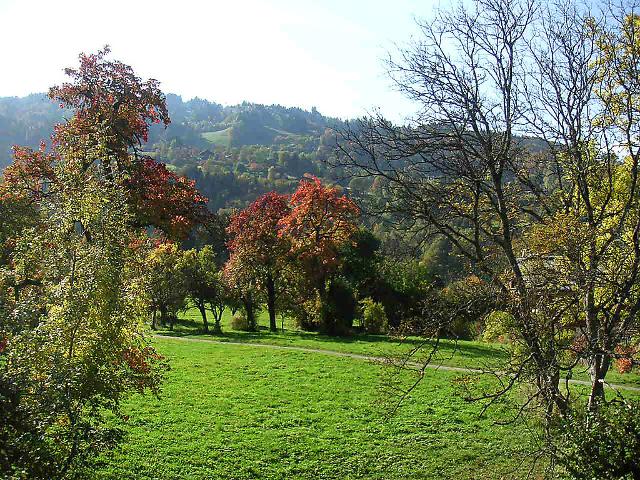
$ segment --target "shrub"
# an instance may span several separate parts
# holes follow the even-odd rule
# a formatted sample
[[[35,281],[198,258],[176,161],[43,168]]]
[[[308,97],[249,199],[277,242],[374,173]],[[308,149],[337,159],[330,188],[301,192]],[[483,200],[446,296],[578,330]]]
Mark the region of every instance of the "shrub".
[[[388,258],[382,261],[379,270],[380,279],[372,292],[372,296],[383,303],[390,327],[399,328],[402,323],[403,328],[421,316],[424,305],[424,299],[429,296],[434,288],[434,280],[431,274],[424,265],[415,260],[401,260]]]
[[[477,335],[480,321],[487,313],[495,308],[495,295],[490,286],[477,276],[472,275],[451,283],[441,290],[438,303],[435,307],[441,309],[442,321],[448,324],[444,334],[453,338],[470,339]]]
[[[484,329],[482,335],[482,340],[486,342],[502,342],[508,342],[514,325],[514,320],[513,316],[506,312],[502,311],[494,310],[487,315],[484,320]]]
[[[320,323],[322,306],[320,301],[319,296],[315,295],[310,299],[303,301],[296,306],[291,308],[290,313],[294,318],[297,327],[305,331],[313,331],[317,330]]]
[[[556,437],[558,463],[563,467],[570,478],[581,479],[612,479],[637,478],[640,473],[640,408],[640,402],[628,403],[616,402],[608,405],[601,405],[596,412],[576,411],[565,421],[560,424]]]
[[[326,324],[320,326],[323,333],[343,335],[349,333],[353,325],[353,320],[356,315],[357,302],[355,298],[355,293],[353,288],[347,280],[339,276],[331,282],[326,303],[323,307],[325,311],[324,317]]]
[[[382,303],[376,302],[369,297],[362,300],[360,303],[362,311],[362,321],[364,329],[367,333],[376,334],[386,333],[388,330],[388,320]]]
[[[348,334],[352,327],[357,305],[353,288],[344,278],[338,277],[332,281],[328,289],[324,303],[315,291],[310,297],[303,301],[296,308],[291,308],[290,312],[294,317],[299,328],[309,331],[319,331],[331,335],[341,335]]]
[[[250,331],[250,326],[246,315],[242,314],[237,314],[232,316],[231,325],[233,330],[244,331]]]

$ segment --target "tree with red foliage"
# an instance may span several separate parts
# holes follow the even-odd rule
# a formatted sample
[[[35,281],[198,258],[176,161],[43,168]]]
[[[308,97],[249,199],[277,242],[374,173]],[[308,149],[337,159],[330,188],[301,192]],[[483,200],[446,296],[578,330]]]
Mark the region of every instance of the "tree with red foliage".
[[[297,258],[313,288],[317,291],[322,306],[321,317],[321,327],[329,333],[335,333],[335,323],[328,317],[326,308],[329,283],[340,265],[339,248],[349,241],[357,230],[357,221],[360,211],[356,204],[345,196],[340,194],[337,188],[324,186],[317,177],[310,177],[301,181],[298,188],[290,200],[291,211],[279,223],[279,236],[290,239],[291,244],[291,253]]]
[[[144,157],[135,165],[132,175],[124,183],[130,194],[130,203],[139,226],[154,226],[174,238],[185,238],[190,233],[194,226],[204,223],[210,215],[206,207],[207,199],[199,193],[195,187],[195,181],[177,175],[169,171],[165,165],[157,162],[148,157]]]
[[[256,281],[260,289],[265,291],[270,321],[270,329],[276,332],[276,301],[281,274],[285,270],[290,246],[287,237],[279,235],[280,223],[283,218],[289,214],[288,196],[273,192],[269,192],[259,198],[243,210],[233,216],[227,229],[229,236],[228,247],[230,254],[229,267],[226,272],[250,276]]]
[[[137,153],[137,147],[148,139],[149,123],[163,123],[166,127],[170,122],[165,97],[159,87],[159,81],[152,79],[143,81],[135,75],[131,67],[118,61],[109,61],[104,58],[111,52],[108,46],[96,54],[80,54],[80,65],[78,69],[66,68],[65,72],[72,80],[50,89],[49,97],[60,102],[60,106],[74,109],[74,115],[71,121],[56,128],[57,142],[62,141],[82,147],[89,138],[99,135],[107,139],[104,143],[105,155],[99,160],[110,163],[105,165],[106,169],[114,168],[113,160],[120,169],[127,169],[130,162],[137,157],[130,155],[130,149]],[[89,156],[84,159],[89,165],[96,159]]]
[[[166,166],[139,152],[140,143],[147,141],[150,122],[168,125],[170,121],[164,96],[156,80],[143,81],[135,75],[130,67],[120,62],[104,59],[110,49],[106,47],[101,51],[90,55],[80,54],[80,68],[64,70],[73,80],[50,89],[49,97],[60,102],[60,106],[74,109],[74,116],[67,123],[56,125],[51,153],[47,153],[43,142],[38,150],[23,147],[14,147],[14,163],[6,169],[0,196],[7,195],[18,196],[36,202],[44,195],[55,190],[60,182],[54,175],[56,163],[64,162],[66,172],[82,174],[97,164],[92,174],[99,174],[109,181],[125,187],[129,204],[134,215],[134,227],[155,226],[170,237],[184,238],[194,226],[205,220],[208,214],[206,206],[207,199],[198,193],[193,182],[168,171]]]
[[[0,478],[75,478],[95,454],[115,446],[119,432],[103,413],[120,414],[118,407],[126,394],[147,390],[157,393],[164,365],[145,338],[139,318],[146,313],[141,291],[146,266],[139,261],[139,245],[144,236],[139,226],[151,223],[177,236],[188,231],[182,211],[201,208],[203,201],[189,182],[175,188],[179,180],[158,167],[157,181],[131,183],[141,169],[155,164],[139,155],[136,147],[146,138],[149,121],[169,123],[164,98],[155,81],[142,82],[127,65],[105,60],[106,50],[95,55],[81,55],[79,69],[67,71],[73,82],[51,89],[50,96],[76,111],[70,120],[55,127],[51,152],[42,144],[38,150],[15,147],[15,162],[0,181],[0,386],[8,395],[0,395],[0,417],[12,420],[0,423],[0,444]],[[159,217],[145,218],[152,206],[140,200],[140,192],[152,188],[161,191],[152,193],[157,205],[173,204],[173,209],[157,207]]]
[[[10,197],[14,199],[22,199],[29,203],[36,202],[46,194],[51,185],[56,184],[56,177],[54,171],[54,166],[58,159],[56,154],[46,152],[46,143],[42,142],[37,151],[27,147],[13,146],[13,163],[7,167],[3,173],[3,181],[0,185],[0,198]]]

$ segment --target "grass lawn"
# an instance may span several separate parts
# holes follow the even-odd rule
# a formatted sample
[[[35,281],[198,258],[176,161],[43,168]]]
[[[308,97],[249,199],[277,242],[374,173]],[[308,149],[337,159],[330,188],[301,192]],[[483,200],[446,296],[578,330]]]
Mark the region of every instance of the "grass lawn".
[[[234,331],[231,327],[231,313],[227,310],[224,314],[222,322],[223,335],[203,335],[203,325],[199,311],[193,308],[183,313],[173,332],[166,330],[158,332],[164,335],[185,336],[222,341],[256,343],[322,349],[366,355],[399,357],[417,346],[424,344],[424,340],[416,337],[407,338],[401,341],[382,335],[370,335],[362,334],[349,337],[332,337],[312,332],[299,331],[289,320],[285,319],[284,330],[273,332],[268,331],[268,313],[262,310],[258,316],[259,332]],[[508,356],[508,351],[503,344],[493,344],[477,341],[461,341],[441,340],[437,355],[432,360],[432,364],[479,369],[502,364]],[[621,374],[612,369],[606,379],[611,383],[640,387],[640,374]],[[430,352],[428,344],[413,358],[418,361]],[[575,369],[573,378],[587,380],[588,376],[586,371],[580,372]],[[280,317],[278,327],[280,328]]]
[[[230,137],[231,127],[223,130],[207,132],[201,134],[202,138],[213,144],[228,147],[230,142]]]
[[[99,479],[387,479],[447,478],[466,479],[522,478],[526,473],[526,463],[518,453],[529,437],[524,425],[496,425],[505,409],[494,410],[485,418],[478,418],[480,405],[463,402],[451,372],[432,371],[408,402],[390,420],[385,420],[383,408],[376,402],[382,398],[379,387],[382,367],[364,361],[315,354],[198,342],[184,342],[172,339],[155,339],[156,346],[171,362],[161,398],[133,396],[123,408],[130,418],[126,426],[128,438],[122,449],[105,458],[106,464],[93,475]]]
[[[267,126],[264,127],[267,129],[275,132],[279,135],[287,137],[296,138],[301,137],[301,135],[293,133],[283,130]]]

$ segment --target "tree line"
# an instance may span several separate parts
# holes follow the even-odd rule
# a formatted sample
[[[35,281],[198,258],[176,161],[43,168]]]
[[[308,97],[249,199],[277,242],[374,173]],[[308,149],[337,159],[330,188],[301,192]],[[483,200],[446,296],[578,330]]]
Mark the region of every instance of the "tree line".
[[[298,328],[333,335],[348,335],[363,330],[368,333],[385,333],[390,329],[418,332],[420,311],[427,296],[447,298],[451,305],[466,301],[479,290],[471,287],[477,280],[462,279],[451,284],[451,278],[438,276],[438,269],[450,261],[436,258],[426,262],[413,259],[390,258],[381,249],[381,241],[359,221],[360,209],[338,187],[325,185],[316,177],[310,176],[302,180],[292,196],[272,191],[261,196],[244,209],[225,215],[213,215],[191,238],[181,243],[158,238],[149,240],[146,287],[152,328],[162,326],[173,329],[179,313],[193,306],[200,311],[204,333],[222,333],[221,322],[223,312],[228,309],[234,314],[240,312],[242,329],[257,331],[257,312],[265,307],[268,313],[270,331],[277,331],[277,315],[294,320]],[[465,317],[448,335],[469,338],[474,336],[476,310]],[[374,327],[367,312],[376,310],[380,325]],[[209,324],[210,317],[214,319],[213,328]]]

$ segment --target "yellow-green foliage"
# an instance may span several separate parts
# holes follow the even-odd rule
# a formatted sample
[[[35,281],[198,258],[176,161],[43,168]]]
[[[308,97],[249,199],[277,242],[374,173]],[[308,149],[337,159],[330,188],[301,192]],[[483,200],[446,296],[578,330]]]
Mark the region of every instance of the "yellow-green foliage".
[[[515,320],[512,315],[504,311],[494,310],[487,315],[484,320],[484,328],[482,334],[482,340],[489,343],[498,342],[507,342],[514,333],[515,324]]]
[[[232,317],[231,322],[231,326],[233,330],[244,331],[248,331],[250,330],[248,321],[246,315],[239,313]]]
[[[386,333],[388,329],[388,320],[382,303],[376,302],[369,297],[368,297],[360,301],[362,312],[362,322],[366,332],[372,334],[377,334]]]

